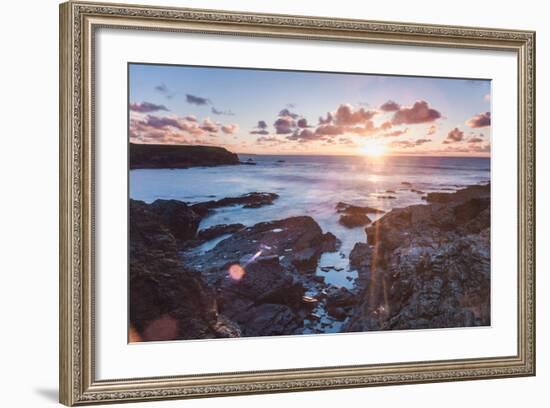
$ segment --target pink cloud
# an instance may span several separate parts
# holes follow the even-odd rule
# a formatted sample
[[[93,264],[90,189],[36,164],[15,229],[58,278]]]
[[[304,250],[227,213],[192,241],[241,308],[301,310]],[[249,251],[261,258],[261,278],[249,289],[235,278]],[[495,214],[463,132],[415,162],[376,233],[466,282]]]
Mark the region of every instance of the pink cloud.
[[[412,107],[402,107],[397,111],[395,113],[391,122],[395,125],[406,124],[415,124],[431,122],[435,121],[441,117],[441,113],[438,111],[430,107],[427,101],[416,101]]]
[[[380,110],[384,111],[385,112],[392,112],[397,111],[400,109],[400,105],[395,102],[391,100],[389,100],[380,106]]]
[[[464,134],[464,133],[457,128],[455,128],[449,132],[446,139],[442,142],[445,144],[460,142],[463,140]]]
[[[478,128],[487,127],[491,125],[491,113],[489,112],[485,112],[474,116],[466,121],[466,123],[469,127],[474,128]]]
[[[147,102],[142,102],[140,103],[131,103],[129,107],[131,111],[143,113],[149,113],[159,111],[168,111],[168,109],[163,105],[158,105],[153,103]]]

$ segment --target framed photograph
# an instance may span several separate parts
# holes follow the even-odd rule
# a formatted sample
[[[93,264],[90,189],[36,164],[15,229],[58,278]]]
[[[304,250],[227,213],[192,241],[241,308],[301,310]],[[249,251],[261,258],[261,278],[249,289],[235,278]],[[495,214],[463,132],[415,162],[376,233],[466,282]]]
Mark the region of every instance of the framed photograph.
[[[60,401],[67,405],[135,401],[535,375],[535,32],[140,6],[67,2],[60,6]]]

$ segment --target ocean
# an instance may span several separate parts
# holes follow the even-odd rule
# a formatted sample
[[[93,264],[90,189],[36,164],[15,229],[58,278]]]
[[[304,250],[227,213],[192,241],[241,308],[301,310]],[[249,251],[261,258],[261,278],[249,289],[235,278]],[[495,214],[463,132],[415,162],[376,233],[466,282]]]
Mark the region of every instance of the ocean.
[[[442,191],[453,191],[469,185],[490,182],[490,158],[440,157],[410,157],[401,156],[377,158],[340,156],[252,155],[238,155],[241,161],[253,160],[257,165],[242,165],[177,169],[145,169],[131,170],[129,177],[129,197],[150,203],[157,199],[173,199],[194,203],[244,194],[250,192],[271,192],[279,194],[280,198],[270,205],[254,209],[244,209],[239,206],[221,208],[201,222],[200,229],[219,224],[240,223],[250,226],[260,222],[277,220],[293,216],[306,215],[313,217],[325,232],[331,231],[342,243],[339,252],[323,254],[316,273],[325,277],[325,281],[330,284],[351,288],[358,273],[349,267],[349,253],[356,242],[366,242],[366,235],[363,227],[349,229],[339,224],[339,215],[334,207],[339,202],[372,207],[387,211],[394,208],[427,203],[420,198],[429,192]],[[223,236],[205,244],[198,250],[207,251],[227,236]],[[383,215],[368,214],[369,218],[375,220]],[[388,199],[383,197],[392,195],[396,199]],[[336,267],[329,270],[327,266]]]

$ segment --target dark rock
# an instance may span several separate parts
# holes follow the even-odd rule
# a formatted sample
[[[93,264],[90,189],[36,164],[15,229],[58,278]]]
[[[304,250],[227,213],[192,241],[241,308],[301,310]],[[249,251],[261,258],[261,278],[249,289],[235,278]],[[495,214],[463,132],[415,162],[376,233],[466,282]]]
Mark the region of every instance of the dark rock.
[[[244,224],[240,224],[225,224],[217,225],[198,231],[197,237],[199,240],[206,241],[216,238],[222,235],[233,233],[241,230],[245,228]]]
[[[323,242],[321,247],[321,251],[324,252],[335,252],[340,248],[341,242],[335,235],[330,232],[326,232],[323,236]]]
[[[462,202],[472,198],[490,198],[490,185],[474,185],[451,193],[447,193],[435,192],[427,194],[427,201],[430,203],[437,203],[444,204],[452,202]]]
[[[168,145],[140,144],[130,143],[129,152],[130,169],[176,168],[186,168],[200,166],[235,165],[240,163],[237,155],[221,147],[190,145]]]
[[[271,205],[275,199],[279,198],[279,195],[274,193],[258,192],[252,192],[235,197],[227,197],[219,200],[215,200],[199,203],[192,205],[193,210],[200,214],[208,214],[210,210],[222,207],[237,205],[243,205],[243,208],[258,208],[265,205]]]
[[[152,203],[149,209],[158,216],[161,223],[172,232],[173,235],[179,240],[184,240],[193,239],[195,236],[202,217],[195,212],[192,208],[183,202],[175,200],[161,200],[159,199]]]
[[[355,269],[368,267],[370,264],[372,254],[372,250],[371,246],[366,243],[357,242],[354,246],[349,256],[350,266]]]
[[[163,218],[153,211],[153,207],[142,202],[130,200],[129,228],[130,232],[129,255],[129,305],[131,330],[136,333],[140,341],[209,338],[218,337],[236,337],[241,335],[239,328],[219,314],[213,290],[204,282],[199,274],[181,265],[177,251],[178,243],[172,232],[163,222]],[[165,217],[165,212],[159,212]]]
[[[452,194],[441,196],[434,203],[394,209],[366,229],[370,247],[360,243],[355,246],[350,255],[350,263],[359,270],[359,288],[358,303],[344,329],[351,331],[459,327],[490,324],[490,185],[470,187]]]
[[[408,182],[401,182],[401,185],[408,187],[412,187],[412,183]]]
[[[377,195],[379,196],[375,196],[379,199],[396,199],[396,197],[391,195]]]
[[[352,228],[366,225],[370,223],[371,221],[369,217],[363,214],[344,214],[340,216],[339,223],[344,226],[348,228]]]
[[[414,193],[421,194],[425,194],[425,192],[420,190],[414,189],[409,190]]]
[[[342,202],[338,202],[336,206],[337,212],[341,213],[356,214],[369,214],[367,213],[381,214],[385,213],[385,211],[366,206],[367,207],[358,206],[349,204]]]
[[[347,318],[347,314],[344,308],[340,307],[332,306],[327,306],[327,313],[335,319],[338,320],[344,320]]]
[[[312,289],[324,285],[323,278],[314,274],[320,255],[326,250],[332,250],[338,243],[333,234],[328,233],[324,234],[318,224],[310,217],[294,217],[282,220],[262,223],[239,230],[220,242],[211,250],[201,253],[190,250],[183,253],[184,263],[199,270],[207,283],[216,290],[216,297],[220,313],[237,323],[243,336],[260,335],[290,334],[302,331],[302,323],[306,315],[315,304],[304,301],[306,288]]]
[[[246,165],[256,165],[257,163],[251,158],[250,157],[247,161],[243,162],[241,162],[241,164]]]
[[[302,324],[297,315],[287,306],[279,304],[262,304],[257,306],[253,306],[245,310],[240,315],[236,316],[236,320],[242,328],[242,336],[261,336],[286,335],[294,333]]]
[[[285,270],[314,270],[318,260],[325,247],[326,238],[318,224],[309,216],[300,216],[276,221],[260,223],[237,232],[221,242],[214,248],[204,254],[199,258],[192,257],[186,260],[192,265],[197,264],[202,265],[203,274],[225,274],[229,265],[242,263],[241,261],[257,256],[279,256],[281,264]]]
[[[337,288],[331,287],[327,292],[326,303],[328,307],[347,307],[356,305],[358,299],[357,298],[356,294],[347,289],[343,287]]]

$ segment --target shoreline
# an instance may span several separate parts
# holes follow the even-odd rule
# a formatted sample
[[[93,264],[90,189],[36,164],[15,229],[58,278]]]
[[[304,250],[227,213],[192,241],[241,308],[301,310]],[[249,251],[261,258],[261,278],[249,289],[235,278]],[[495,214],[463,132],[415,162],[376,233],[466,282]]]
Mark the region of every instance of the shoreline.
[[[439,284],[430,279],[416,279],[415,284],[420,285],[419,300],[411,305],[381,303],[380,299],[387,299],[388,295],[378,284],[372,282],[372,270],[377,269],[384,285],[390,288],[396,283],[391,278],[396,270],[386,265],[396,262],[393,252],[400,251],[400,257],[413,247],[427,250],[428,246],[422,239],[422,234],[439,234],[442,242],[452,241],[463,228],[463,217],[470,216],[491,220],[486,208],[468,204],[463,208],[464,203],[484,201],[491,185],[484,186],[474,185],[460,190],[468,193],[427,193],[427,203],[392,209],[372,223],[367,222],[364,242],[357,242],[349,255],[349,261],[357,270],[357,279],[351,290],[327,284],[323,278],[315,273],[322,255],[337,251],[339,246],[338,239],[328,231],[323,231],[312,217],[298,217],[256,224],[248,227],[241,225],[218,225],[206,234],[211,240],[226,236],[206,253],[192,252],[201,244],[199,224],[215,207],[197,214],[190,205],[174,200],[158,200],[149,205],[130,199],[131,246],[136,234],[136,225],[141,223],[132,207],[140,206],[142,215],[162,230],[163,239],[171,243],[170,257],[176,270],[185,270],[201,280],[199,287],[215,292],[210,319],[203,322],[206,327],[218,327],[198,333],[182,328],[187,320],[179,316],[174,324],[181,329],[162,339],[202,338],[323,333],[335,328],[336,332],[414,328],[425,328],[430,325],[416,315],[409,319],[409,327],[392,319],[399,315],[401,309],[409,311],[424,304],[424,298],[445,296],[448,309],[457,312],[442,319],[441,313],[434,314],[438,327],[461,327],[487,324],[485,307],[479,299],[474,305],[467,302],[462,306],[455,304],[460,294],[434,291]],[[251,208],[272,204],[279,198],[266,193],[252,193],[220,200],[220,206],[253,204]],[[446,226],[430,225],[430,230],[418,229],[418,224],[403,224],[400,219],[405,214],[428,221],[431,213],[426,213],[427,207],[448,218]],[[408,228],[407,232],[416,234],[416,240],[408,246],[381,250],[393,239],[392,230]],[[142,327],[157,321],[150,317],[131,320],[142,341],[152,340]],[[374,226],[388,229],[387,237],[376,242],[369,241]],[[382,320],[378,310],[381,306],[393,309],[387,316],[385,325],[373,323]],[[147,262],[155,264],[154,258],[140,262],[138,272],[147,269]],[[171,316],[182,307],[173,306],[174,310],[159,314],[158,319],[165,315]],[[472,244],[485,245],[489,241],[472,237]],[[426,262],[423,257],[409,258],[408,263]],[[130,251],[130,275],[136,275],[132,267],[132,258],[136,254]],[[451,256],[453,248],[446,248],[442,256]],[[236,280],[231,276],[232,271],[243,276]],[[469,235],[481,235],[481,230],[476,230]],[[461,215],[457,219],[454,213],[456,207]],[[145,245],[141,245],[141,251],[150,252]],[[373,256],[385,262],[372,262]],[[147,239],[138,234],[137,241]]]

